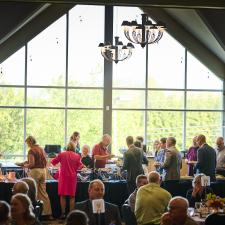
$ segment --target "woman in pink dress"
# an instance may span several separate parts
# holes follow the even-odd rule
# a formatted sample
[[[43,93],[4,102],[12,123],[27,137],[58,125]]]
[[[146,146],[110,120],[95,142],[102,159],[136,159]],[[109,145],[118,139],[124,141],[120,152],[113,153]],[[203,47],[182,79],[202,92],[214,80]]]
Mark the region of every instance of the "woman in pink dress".
[[[70,211],[74,209],[75,203],[75,195],[77,183],[77,171],[82,165],[80,157],[80,155],[76,153],[75,152],[76,147],[73,142],[70,142],[67,147],[66,151],[65,151],[61,153],[55,158],[50,162],[54,165],[60,163],[59,175],[58,182],[58,194],[60,197],[60,201],[62,216],[60,217],[64,217],[65,215],[66,200],[66,196],[70,196]]]

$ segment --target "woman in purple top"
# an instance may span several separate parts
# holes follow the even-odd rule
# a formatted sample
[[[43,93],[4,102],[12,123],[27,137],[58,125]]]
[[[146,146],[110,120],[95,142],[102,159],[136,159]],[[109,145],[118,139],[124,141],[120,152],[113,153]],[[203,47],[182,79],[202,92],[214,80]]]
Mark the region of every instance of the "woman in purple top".
[[[186,160],[185,160],[188,165],[188,176],[194,176],[194,162],[198,161],[197,160],[197,151],[199,147],[198,146],[196,142],[197,137],[196,135],[193,139],[193,144],[189,149],[186,156]]]

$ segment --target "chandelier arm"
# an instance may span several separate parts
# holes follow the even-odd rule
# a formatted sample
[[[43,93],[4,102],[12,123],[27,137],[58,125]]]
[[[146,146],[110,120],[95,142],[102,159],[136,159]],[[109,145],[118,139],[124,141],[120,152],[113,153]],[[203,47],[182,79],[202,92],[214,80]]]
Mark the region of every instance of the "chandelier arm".
[[[158,43],[158,42],[162,37],[163,36],[163,32],[159,31],[157,36],[153,42],[151,43]]]
[[[129,41],[133,43],[138,44],[138,42],[135,42],[130,36],[130,32],[128,31],[124,31],[125,36]]]
[[[101,51],[101,55],[107,60],[111,62],[113,62],[113,59],[109,58],[105,53],[106,52]]]

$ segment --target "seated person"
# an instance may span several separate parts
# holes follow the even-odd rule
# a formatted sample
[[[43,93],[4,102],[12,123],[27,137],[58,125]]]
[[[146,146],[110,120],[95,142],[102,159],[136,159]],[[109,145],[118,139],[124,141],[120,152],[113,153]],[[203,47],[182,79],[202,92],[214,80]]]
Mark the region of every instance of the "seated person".
[[[89,220],[85,212],[78,210],[74,210],[70,212],[67,217],[66,221],[66,225],[88,225]]]
[[[31,201],[27,195],[18,193],[18,194],[13,195],[11,201],[11,211],[12,225],[41,225],[41,224],[35,216],[32,211],[32,205]]]
[[[8,225],[9,223],[9,217],[10,207],[8,203],[4,201],[0,201],[0,225]]]
[[[29,187],[26,182],[25,182],[21,180],[16,183],[14,185],[12,189],[12,194],[14,195],[18,193],[21,193],[27,195],[29,190]]]
[[[192,218],[187,215],[187,211],[189,206],[187,199],[179,196],[171,199],[168,205],[168,212],[164,213],[161,219],[161,225],[198,225]]]
[[[33,211],[36,217],[40,217],[42,216],[43,206],[43,201],[37,199],[37,189],[36,182],[33,178],[29,177],[25,177],[20,180],[24,181],[29,187],[29,189],[27,194],[31,201],[33,206]]]
[[[132,211],[134,212],[136,199],[136,195],[139,188],[147,184],[148,184],[147,176],[143,175],[138,175],[136,179],[136,187],[137,187],[134,192],[130,195],[127,201],[128,201],[129,206],[130,206]]]
[[[31,201],[33,206],[35,206],[37,202],[37,191],[36,182],[33,178],[29,177],[24,177],[26,178],[22,178],[21,181],[24,181],[29,187],[28,193],[27,194],[29,197]]]
[[[213,190],[209,187],[205,187],[201,185],[201,177],[206,175],[202,174],[198,174],[194,179],[192,183],[193,189],[189,189],[187,192],[186,197],[188,199],[190,207],[195,207],[195,202],[200,202],[206,198],[206,194],[211,193],[213,193]]]
[[[99,223],[98,219],[100,219],[101,224],[110,224],[121,225],[121,222],[119,210],[117,206],[113,204],[106,202],[104,202],[105,206],[105,213],[101,213],[100,216],[96,213],[96,214],[93,213],[92,202],[92,200],[99,199],[103,199],[105,188],[103,182],[100,180],[96,179],[96,180],[91,181],[89,185],[88,190],[89,199],[82,202],[79,202],[75,204],[75,208],[79,210],[84,211],[87,215],[90,221],[89,222],[90,225],[98,225]]]
[[[82,147],[81,160],[82,164],[86,167],[89,168],[93,168],[93,163],[92,159],[89,155],[90,148],[89,145],[85,145]]]
[[[148,176],[148,180],[149,182],[148,184],[143,186],[138,190],[136,198],[135,211],[135,215],[137,220],[137,224],[140,225],[147,225],[149,224],[154,225],[158,225],[160,222],[161,215],[166,211],[166,208],[171,198],[171,194],[167,191],[164,189],[160,187],[160,175],[159,173],[155,171],[151,171]]]

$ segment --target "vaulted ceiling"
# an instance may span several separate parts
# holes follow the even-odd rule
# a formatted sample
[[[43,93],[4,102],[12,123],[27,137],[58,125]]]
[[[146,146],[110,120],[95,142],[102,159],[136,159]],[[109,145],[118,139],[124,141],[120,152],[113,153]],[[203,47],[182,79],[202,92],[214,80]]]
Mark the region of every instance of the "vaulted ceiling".
[[[213,55],[216,59],[224,68],[223,78],[225,74],[225,31],[224,27],[225,15],[225,1],[213,0],[215,1],[187,0],[189,1],[155,0],[149,1],[141,0],[137,1],[133,0],[107,1],[94,1],[94,4],[132,5],[140,7],[151,15],[152,14],[155,20],[164,18],[166,25],[169,20],[173,21],[173,28],[174,24],[180,27],[191,35],[194,39],[198,41],[200,45]],[[71,8],[77,3],[86,4],[93,4],[93,1],[59,0],[37,1],[33,0],[27,1],[12,1],[0,2],[0,62],[6,58],[16,50],[18,49],[20,45],[26,42]],[[11,49],[8,52],[7,49]],[[183,37],[185,39],[184,34]]]

